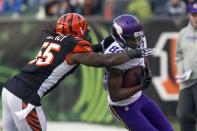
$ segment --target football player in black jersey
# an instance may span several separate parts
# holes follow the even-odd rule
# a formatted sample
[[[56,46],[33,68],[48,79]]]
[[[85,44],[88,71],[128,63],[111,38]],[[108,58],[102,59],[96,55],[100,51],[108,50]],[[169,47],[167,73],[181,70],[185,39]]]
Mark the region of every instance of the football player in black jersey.
[[[3,118],[3,130],[8,131],[13,131],[17,129],[19,131],[46,131],[46,121],[44,113],[42,109],[41,103],[40,99],[45,95],[54,89],[62,79],[73,72],[79,64],[83,64],[89,66],[98,67],[102,67],[118,65],[127,61],[132,58],[141,57],[143,56],[143,52],[140,50],[130,50],[126,52],[122,53],[108,54],[101,54],[93,52],[92,46],[88,40],[88,24],[85,18],[79,14],[73,13],[69,13],[62,16],[57,20],[55,29],[49,32],[49,34],[43,42],[42,46],[35,59],[31,61],[23,68],[21,72],[7,81],[2,91]]]

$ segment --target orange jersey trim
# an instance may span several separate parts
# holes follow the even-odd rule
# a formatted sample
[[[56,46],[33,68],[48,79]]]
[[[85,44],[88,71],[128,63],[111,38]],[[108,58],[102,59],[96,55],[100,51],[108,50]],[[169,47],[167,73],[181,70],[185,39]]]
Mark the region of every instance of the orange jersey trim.
[[[66,57],[65,60],[67,63],[67,64],[72,65],[71,59],[71,55],[74,53],[89,53],[93,52],[92,45],[91,47],[90,43],[84,40],[81,40],[81,42],[80,40],[74,48],[71,54],[70,52]]]
[[[80,41],[79,41],[75,47],[72,52],[75,53],[84,53],[93,52],[92,45],[91,47],[90,43],[84,40]]]

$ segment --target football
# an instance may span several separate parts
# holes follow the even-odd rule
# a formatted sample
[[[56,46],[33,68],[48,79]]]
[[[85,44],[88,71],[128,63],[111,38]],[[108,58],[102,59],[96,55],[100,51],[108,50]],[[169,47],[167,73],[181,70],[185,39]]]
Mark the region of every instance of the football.
[[[135,67],[134,67],[130,69],[127,70],[124,75],[123,82],[123,87],[126,88],[132,88],[132,87],[137,85],[141,83],[140,82],[142,75],[143,71],[143,67],[141,66],[137,66]]]

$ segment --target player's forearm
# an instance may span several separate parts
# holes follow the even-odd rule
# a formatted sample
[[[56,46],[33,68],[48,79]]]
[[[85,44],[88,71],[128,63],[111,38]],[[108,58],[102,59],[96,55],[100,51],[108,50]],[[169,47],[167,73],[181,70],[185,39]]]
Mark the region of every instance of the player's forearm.
[[[101,67],[107,67],[119,65],[128,61],[133,58],[138,58],[140,57],[138,53],[139,53],[139,52],[135,50],[131,50],[127,52],[117,53],[102,54],[94,53],[87,53],[89,54],[85,53],[76,54],[72,57],[75,57],[73,61],[77,61],[75,62],[72,63],[80,63],[88,66]]]
[[[125,62],[126,62],[131,59],[136,58],[140,58],[142,57],[141,50],[135,49],[133,49],[126,52],[120,53],[114,53],[106,54],[108,58],[106,59],[108,60],[107,63],[108,65],[106,66],[114,66],[119,65]]]
[[[127,53],[125,52],[123,53],[118,53],[110,54],[106,54],[106,58],[105,62],[106,66],[114,66],[119,65],[123,63],[129,61],[127,60],[131,60],[130,59]]]
[[[79,59],[79,63],[80,63],[84,64],[88,66],[101,67],[107,67],[119,65],[129,60],[130,60],[130,59],[127,54],[128,53],[122,53],[106,54],[101,54],[93,53],[91,54],[86,57],[81,57],[80,61]]]

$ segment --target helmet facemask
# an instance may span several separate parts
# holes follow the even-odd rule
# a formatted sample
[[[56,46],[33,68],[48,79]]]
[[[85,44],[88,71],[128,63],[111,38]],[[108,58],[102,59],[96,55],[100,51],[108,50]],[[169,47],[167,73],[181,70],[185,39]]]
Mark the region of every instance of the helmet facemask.
[[[124,38],[124,43],[123,43],[126,49],[127,47],[127,49],[130,48],[135,49],[139,47],[143,41],[143,39],[144,35],[142,31],[134,33],[134,35],[130,36],[123,36]]]

